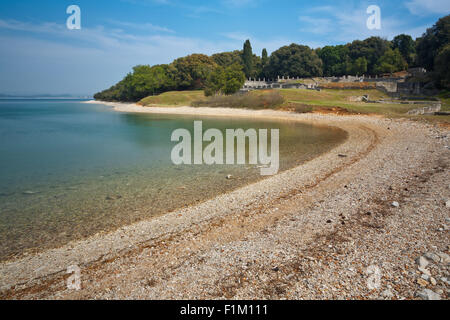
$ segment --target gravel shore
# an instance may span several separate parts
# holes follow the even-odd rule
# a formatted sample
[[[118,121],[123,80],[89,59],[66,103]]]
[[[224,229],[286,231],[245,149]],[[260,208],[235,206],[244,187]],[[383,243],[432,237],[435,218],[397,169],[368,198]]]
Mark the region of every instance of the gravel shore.
[[[449,182],[450,146],[448,129],[409,120],[394,120],[372,116],[344,116],[316,114],[297,114],[285,112],[198,108],[145,108],[134,105],[110,104],[118,111],[278,118],[301,121],[338,127],[348,132],[348,139],[333,150],[300,166],[195,206],[182,209],[148,221],[143,221],[107,234],[102,234],[55,249],[0,264],[0,298],[5,299],[449,299],[449,265],[450,186]],[[81,290],[69,290],[66,285],[67,267],[77,265],[81,270]]]

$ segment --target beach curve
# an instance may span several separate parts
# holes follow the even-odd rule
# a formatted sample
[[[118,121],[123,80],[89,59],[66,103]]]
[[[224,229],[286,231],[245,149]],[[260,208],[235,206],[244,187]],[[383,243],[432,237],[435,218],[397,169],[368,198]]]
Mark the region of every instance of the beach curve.
[[[307,247],[309,241],[322,232],[331,232],[335,226],[333,222],[323,224],[324,216],[307,213],[309,207],[317,205],[318,199],[352,182],[363,169],[372,167],[372,174],[376,174],[391,156],[387,151],[409,145],[417,146],[413,156],[407,155],[413,162],[407,166],[396,163],[389,170],[397,171],[398,175],[410,174],[432,149],[435,156],[446,150],[431,137],[437,129],[433,126],[408,121],[356,115],[342,116],[314,114],[298,114],[268,110],[256,111],[229,109],[179,107],[175,108],[145,108],[132,104],[108,104],[119,112],[149,112],[156,113],[254,117],[299,121],[341,128],[348,133],[348,139],[342,144],[313,160],[269,178],[239,189],[192,207],[182,209],[151,220],[139,222],[110,233],[96,235],[88,239],[68,244],[61,248],[49,250],[36,255],[2,263],[0,267],[0,285],[2,298],[68,297],[73,298],[104,297],[110,293],[104,290],[113,279],[105,274],[106,269],[122,270],[128,266],[133,270],[127,273],[128,284],[123,284],[123,292],[131,292],[133,297],[162,298],[192,297],[199,288],[181,294],[192,277],[179,261],[199,257],[208,250],[214,252],[222,245],[221,252],[226,252],[242,241],[254,242],[281,221],[301,213],[295,210],[301,208],[302,233],[297,240]],[[86,279],[103,279],[93,288],[84,287],[80,292],[70,292],[65,288],[66,268],[74,264],[80,266]],[[157,279],[152,286],[135,282],[150,265],[154,271],[156,266],[163,266],[152,278]],[[173,288],[162,294],[158,287],[167,287],[168,282],[161,280],[157,273],[169,274],[171,269],[177,271],[171,276],[177,280]],[[214,294],[204,293],[205,297],[219,297],[218,290],[222,290],[224,295],[236,296],[239,287],[229,290],[220,285],[210,285]],[[215,259],[231,260],[225,256],[219,258],[214,256],[202,258],[216,264]],[[154,293],[139,293],[138,288],[150,287]],[[213,279],[218,276],[205,273],[200,279]],[[394,158],[402,159],[406,155],[399,152]],[[379,185],[384,179],[370,182]],[[286,228],[285,233],[290,235],[290,228]],[[377,159],[373,162],[369,161],[371,156]],[[223,266],[216,269],[223,272]],[[362,198],[370,194],[360,194]]]

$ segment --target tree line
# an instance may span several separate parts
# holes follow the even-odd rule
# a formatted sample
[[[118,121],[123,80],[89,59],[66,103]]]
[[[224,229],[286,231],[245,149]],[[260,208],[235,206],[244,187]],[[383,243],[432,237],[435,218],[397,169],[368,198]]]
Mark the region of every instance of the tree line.
[[[170,64],[150,66],[142,65],[137,66],[119,82],[110,88],[94,95],[94,99],[109,101],[138,101],[148,96],[174,90],[189,90],[204,89],[206,95],[223,94],[233,94],[243,86],[246,78],[274,79],[278,76],[300,77],[301,78],[310,77],[354,75],[376,75],[401,71],[418,66],[423,67],[430,71],[437,86],[450,89],[450,15],[442,18],[419,38],[415,40],[410,35],[400,34],[391,41],[377,37],[354,41],[346,44],[313,49],[305,45],[293,44],[279,48],[269,56],[267,50],[263,49],[260,57],[254,54],[249,39],[244,44],[243,50],[215,54],[211,56],[200,54],[194,54],[177,59]]]

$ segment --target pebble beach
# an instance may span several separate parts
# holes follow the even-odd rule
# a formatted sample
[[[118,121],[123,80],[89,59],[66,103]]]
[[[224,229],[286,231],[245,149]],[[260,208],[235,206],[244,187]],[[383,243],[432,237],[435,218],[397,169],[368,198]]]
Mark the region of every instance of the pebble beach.
[[[450,145],[448,128],[406,119],[393,119],[364,115],[300,114],[278,111],[257,111],[215,108],[144,108],[138,105],[107,103],[118,112],[148,112],[166,114],[185,114],[284,119],[337,127],[349,133],[347,140],[334,149],[295,168],[193,206],[170,212],[162,216],[123,227],[113,232],[98,234],[87,239],[0,264],[0,299],[312,299],[449,299],[450,257],[449,229],[450,221]],[[81,271],[81,290],[67,289],[67,267],[77,265]]]

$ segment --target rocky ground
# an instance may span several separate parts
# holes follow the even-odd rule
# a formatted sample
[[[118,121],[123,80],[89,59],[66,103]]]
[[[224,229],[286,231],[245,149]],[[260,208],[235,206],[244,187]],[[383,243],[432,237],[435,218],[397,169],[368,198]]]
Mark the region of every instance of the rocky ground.
[[[170,222],[164,231],[157,233],[154,224],[125,229],[108,238],[111,244],[124,238],[127,245],[109,253],[76,260],[73,252],[79,250],[87,257],[101,242],[80,243],[38,256],[0,265],[1,298],[8,299],[449,299],[449,266],[450,184],[449,173],[450,157],[448,129],[405,120],[393,120],[361,116],[299,115],[302,120],[332,123],[349,131],[349,140],[331,152],[290,171],[206,203],[201,207],[179,211],[165,217]],[[69,276],[64,268],[69,260],[81,268],[81,290],[69,290],[66,285]],[[154,233],[133,243],[130,239],[145,227]],[[64,255],[73,257],[62,263]]]

